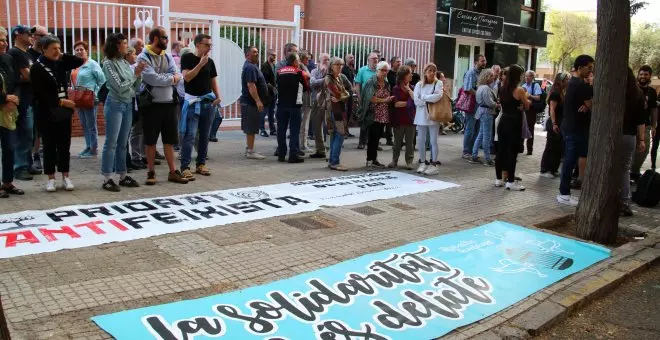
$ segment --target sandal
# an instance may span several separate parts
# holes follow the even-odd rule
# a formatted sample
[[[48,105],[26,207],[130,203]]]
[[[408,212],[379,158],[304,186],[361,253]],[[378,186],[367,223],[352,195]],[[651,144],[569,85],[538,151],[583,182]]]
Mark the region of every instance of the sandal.
[[[24,191],[12,185],[9,187],[2,187],[2,189],[6,194],[17,195],[24,195],[25,193]]]

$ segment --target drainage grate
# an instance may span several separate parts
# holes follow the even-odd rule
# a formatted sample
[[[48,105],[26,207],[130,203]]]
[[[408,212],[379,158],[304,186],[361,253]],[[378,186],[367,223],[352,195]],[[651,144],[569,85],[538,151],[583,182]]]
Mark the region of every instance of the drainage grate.
[[[405,211],[415,210],[416,208],[413,206],[402,203],[395,203],[391,204],[392,207]]]
[[[350,209],[358,213],[368,216],[384,213],[385,211],[375,208],[371,206],[364,206]]]
[[[309,217],[302,217],[280,220],[284,223],[292,227],[302,230],[311,230],[336,227],[337,223],[329,219],[318,216],[313,216]]]

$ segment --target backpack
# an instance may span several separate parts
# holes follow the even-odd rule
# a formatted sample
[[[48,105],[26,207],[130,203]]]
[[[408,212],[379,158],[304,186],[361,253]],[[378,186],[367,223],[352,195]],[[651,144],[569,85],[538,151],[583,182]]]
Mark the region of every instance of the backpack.
[[[543,88],[538,83],[534,83],[533,87],[534,86],[538,85],[541,90],[540,100],[538,101],[532,101],[532,107],[537,113],[541,113],[545,110],[547,102],[547,91]]]
[[[660,201],[660,174],[652,170],[647,170],[637,181],[637,189],[632,196],[632,200],[639,205],[645,207],[655,207]]]

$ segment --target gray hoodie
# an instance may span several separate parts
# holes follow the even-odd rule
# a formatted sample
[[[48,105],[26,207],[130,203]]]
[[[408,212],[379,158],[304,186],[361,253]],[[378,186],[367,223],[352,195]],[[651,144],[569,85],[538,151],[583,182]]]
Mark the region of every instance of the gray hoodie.
[[[154,103],[169,103],[173,102],[173,97],[175,89],[173,82],[173,76],[177,73],[176,64],[170,54],[165,53],[161,55],[156,55],[148,51],[146,47],[143,52],[138,57],[138,62],[143,61],[147,64],[142,73],[142,79],[143,83],[141,91],[144,91],[147,84],[151,88],[150,90]]]

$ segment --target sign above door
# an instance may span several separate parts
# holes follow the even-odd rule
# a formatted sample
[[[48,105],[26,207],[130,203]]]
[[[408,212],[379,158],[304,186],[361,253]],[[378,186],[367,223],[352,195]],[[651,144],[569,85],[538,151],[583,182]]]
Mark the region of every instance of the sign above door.
[[[489,40],[494,40],[501,41],[503,38],[503,33],[504,17],[496,16],[454,8],[451,8],[450,13],[449,30],[449,34]]]

